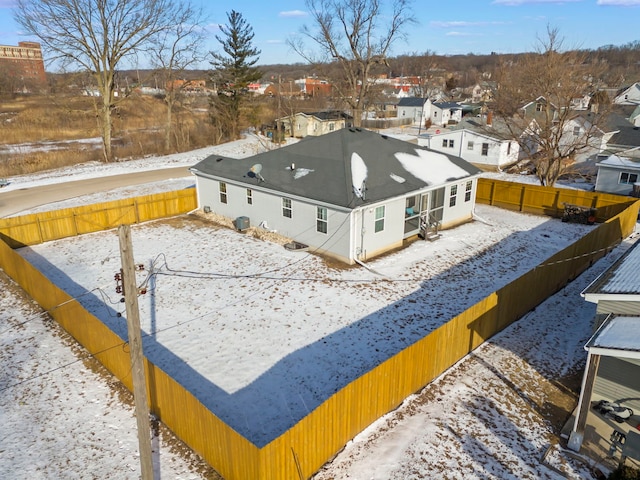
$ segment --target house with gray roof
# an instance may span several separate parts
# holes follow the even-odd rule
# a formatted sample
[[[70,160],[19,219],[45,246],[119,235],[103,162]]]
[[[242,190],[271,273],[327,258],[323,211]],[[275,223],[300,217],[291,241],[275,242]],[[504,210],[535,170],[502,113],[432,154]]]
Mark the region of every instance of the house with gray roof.
[[[413,122],[423,124],[424,120],[429,117],[431,104],[431,100],[427,98],[417,97],[406,97],[399,100],[397,106],[397,117],[403,119],[412,119]]]
[[[433,125],[446,126],[451,123],[457,123],[462,120],[463,112],[463,106],[456,102],[436,102],[431,105],[430,112],[430,118]]]
[[[632,84],[624,87],[617,91],[614,100],[614,104],[629,105],[640,105],[640,82],[636,82]]]
[[[407,240],[415,237],[430,238],[440,229],[449,228],[472,220],[479,169],[455,155],[444,154],[407,142],[359,128],[347,128],[318,137],[308,137],[297,143],[247,158],[237,159],[213,155],[194,165],[190,170],[195,175],[199,208],[236,220],[237,229],[258,226],[276,232],[292,240],[291,245],[304,246],[350,264],[364,261],[404,245]]]
[[[587,359],[582,386],[573,426],[569,439],[569,447],[576,451],[580,450],[585,435],[590,431],[595,431],[594,422],[598,421],[598,414],[592,407],[601,400],[623,404],[637,413],[625,422],[616,422],[616,429],[625,435],[640,424],[640,356],[640,266],[640,242],[636,242],[627,252],[583,291],[582,295],[586,301],[596,304],[595,332],[585,345]]]
[[[458,156],[484,170],[495,171],[507,166],[514,164],[519,160],[520,147],[518,142],[504,125],[504,121],[499,119],[489,120],[486,115],[481,117],[465,116],[460,123],[441,130],[436,130],[436,134],[425,134],[418,138],[418,144],[443,153]]]
[[[350,127],[354,118],[340,110],[325,110],[327,111],[307,112],[299,112],[292,115],[277,119],[276,122],[282,126],[286,136],[301,138],[308,136],[319,136],[340,129]]]

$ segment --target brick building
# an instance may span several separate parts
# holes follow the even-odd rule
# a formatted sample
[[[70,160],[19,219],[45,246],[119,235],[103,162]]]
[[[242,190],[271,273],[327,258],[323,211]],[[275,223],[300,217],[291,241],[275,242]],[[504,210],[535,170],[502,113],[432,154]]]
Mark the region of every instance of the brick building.
[[[0,79],[5,83],[11,85],[12,91],[31,91],[37,88],[46,86],[46,78],[41,48],[39,43],[24,41],[18,43],[18,46],[12,46],[0,45]]]

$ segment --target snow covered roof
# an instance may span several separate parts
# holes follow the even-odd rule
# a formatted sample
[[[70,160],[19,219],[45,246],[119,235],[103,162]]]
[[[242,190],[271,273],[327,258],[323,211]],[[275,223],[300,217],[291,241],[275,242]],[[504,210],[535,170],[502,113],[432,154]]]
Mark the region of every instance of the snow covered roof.
[[[619,156],[614,154],[601,161],[596,164],[599,165],[614,167],[620,167],[628,169],[640,169],[640,160],[626,157]]]
[[[629,301],[636,301],[640,300],[640,269],[640,242],[636,242],[623,256],[606,271],[593,282],[582,292],[582,296],[588,301],[596,303],[601,299]]]
[[[431,187],[435,188],[448,183],[477,176],[481,170],[458,157],[446,155],[417,145],[363,129],[349,128],[316,137],[307,137],[298,143],[243,159],[235,159],[213,155],[196,164],[190,170],[196,175],[245,184],[249,188],[260,188],[346,208],[352,208],[381,201]],[[252,166],[261,165],[260,178],[251,172]]]
[[[585,349],[595,354],[640,359],[640,316],[623,316],[611,315],[585,345]]]

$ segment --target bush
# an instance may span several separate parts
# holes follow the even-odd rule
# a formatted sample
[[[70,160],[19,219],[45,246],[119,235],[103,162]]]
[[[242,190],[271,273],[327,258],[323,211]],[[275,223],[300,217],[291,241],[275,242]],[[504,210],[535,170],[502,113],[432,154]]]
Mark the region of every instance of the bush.
[[[633,468],[629,466],[624,465],[618,468],[609,475],[608,480],[640,480],[640,470]]]

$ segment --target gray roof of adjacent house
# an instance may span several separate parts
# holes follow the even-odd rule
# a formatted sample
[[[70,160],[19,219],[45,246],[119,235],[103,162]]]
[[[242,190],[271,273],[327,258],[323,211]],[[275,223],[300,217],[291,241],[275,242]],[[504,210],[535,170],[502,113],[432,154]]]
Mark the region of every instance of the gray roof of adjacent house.
[[[433,151],[421,146],[362,129],[350,128],[315,137],[308,137],[294,144],[247,158],[237,159],[213,155],[194,165],[191,170],[194,174],[239,183],[266,189],[287,195],[300,197],[331,205],[352,208],[407,194],[414,191],[478,175],[481,170],[460,158]]]
[[[513,140],[515,136],[509,129],[504,119],[494,116],[491,122],[491,125],[487,125],[486,121],[486,117],[476,117],[468,115],[463,117],[459,123],[453,126],[447,127],[453,130],[458,130],[463,129],[472,131],[480,135],[500,140]]]
[[[433,104],[433,105],[441,109],[462,109],[463,107],[459,103],[455,102],[437,102]]]
[[[616,294],[631,295],[636,295],[640,294],[640,241],[634,244],[631,248],[606,271],[587,287],[582,293],[583,296],[605,294],[612,295]]]
[[[338,110],[327,110],[329,111],[306,112],[304,114],[309,116],[313,116],[321,120],[327,120],[348,119],[352,119],[352,116],[342,111]]]
[[[419,97],[404,97],[406,98],[401,98],[398,103],[398,107],[422,107],[426,103],[427,99]]]
[[[618,133],[614,134],[608,142],[609,145],[623,146],[631,148],[640,147],[640,127],[636,127],[629,125],[630,126],[619,127]]]

